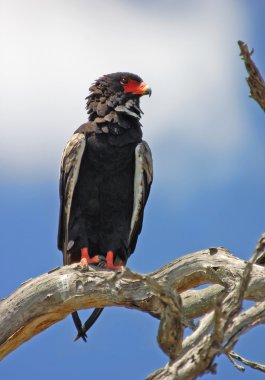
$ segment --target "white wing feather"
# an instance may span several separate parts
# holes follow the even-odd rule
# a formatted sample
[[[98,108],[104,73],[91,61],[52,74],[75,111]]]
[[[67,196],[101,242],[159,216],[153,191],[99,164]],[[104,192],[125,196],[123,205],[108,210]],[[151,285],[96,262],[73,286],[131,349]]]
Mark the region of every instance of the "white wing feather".
[[[84,151],[86,143],[85,136],[83,133],[75,133],[72,137],[68,142],[64,150],[61,163],[61,179],[63,182],[63,189],[62,189],[65,201],[64,204],[63,216],[64,218],[64,251],[65,253],[68,243],[68,227],[73,196],[74,191],[78,178],[81,161]]]
[[[135,164],[134,187],[134,200],[129,237],[129,241],[131,240],[133,232],[139,220],[142,211],[145,205],[147,199],[148,193],[148,189],[146,188],[146,184],[149,189],[153,179],[153,171],[152,156],[151,151],[148,145],[145,141],[143,141],[137,145],[135,149]]]

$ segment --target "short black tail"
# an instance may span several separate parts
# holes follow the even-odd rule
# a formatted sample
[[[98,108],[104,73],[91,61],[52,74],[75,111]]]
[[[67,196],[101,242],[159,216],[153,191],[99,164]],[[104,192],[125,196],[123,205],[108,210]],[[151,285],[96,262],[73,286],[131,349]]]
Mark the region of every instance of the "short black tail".
[[[90,316],[87,320],[82,326],[82,324],[77,311],[72,313],[72,316],[73,320],[78,332],[77,336],[74,339],[74,341],[78,340],[81,337],[86,343],[87,339],[87,335],[86,332],[91,328],[98,318],[102,312],[103,310],[103,308],[95,308]]]

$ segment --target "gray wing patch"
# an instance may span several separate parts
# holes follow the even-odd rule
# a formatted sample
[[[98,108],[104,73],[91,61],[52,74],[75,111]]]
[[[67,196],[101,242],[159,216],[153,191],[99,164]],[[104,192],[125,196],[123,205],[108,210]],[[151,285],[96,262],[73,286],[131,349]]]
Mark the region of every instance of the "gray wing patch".
[[[129,245],[136,245],[131,241],[136,239],[141,230],[142,225],[143,213],[144,207],[148,197],[153,178],[153,167],[151,150],[146,142],[143,141],[137,145],[135,149],[135,164],[134,187],[134,196],[133,211],[131,221],[130,231],[129,236]]]
[[[80,166],[86,143],[85,135],[82,133],[75,133],[72,137],[68,142],[63,152],[61,163],[60,184],[60,191],[61,207],[59,228],[58,239],[58,247],[63,251],[64,255],[64,261],[66,258],[67,247],[69,250],[69,243],[71,246],[71,242],[68,242],[68,227],[71,209],[73,195],[74,191],[78,178]]]

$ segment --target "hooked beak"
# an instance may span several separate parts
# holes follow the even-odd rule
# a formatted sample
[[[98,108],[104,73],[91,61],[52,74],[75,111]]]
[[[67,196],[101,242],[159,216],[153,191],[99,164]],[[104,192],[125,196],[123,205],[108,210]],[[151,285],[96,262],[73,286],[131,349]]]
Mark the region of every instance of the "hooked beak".
[[[142,82],[139,87],[141,92],[141,95],[149,95],[149,97],[151,96],[152,92],[151,88],[146,84],[143,82]]]

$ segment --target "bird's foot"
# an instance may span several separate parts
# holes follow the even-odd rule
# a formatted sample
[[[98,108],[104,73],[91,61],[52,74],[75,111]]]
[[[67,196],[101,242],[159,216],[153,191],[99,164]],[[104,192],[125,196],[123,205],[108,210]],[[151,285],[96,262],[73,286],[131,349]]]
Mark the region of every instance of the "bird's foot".
[[[120,270],[124,268],[124,266],[122,265],[114,265],[114,255],[113,251],[108,251],[106,257],[106,261],[105,268],[113,270]]]
[[[91,258],[82,258],[79,263],[82,269],[86,269],[87,268],[89,264],[98,264],[100,261],[98,254],[97,256],[95,256]]]
[[[100,261],[100,259],[98,255],[94,256],[91,259],[88,253],[88,248],[82,248],[81,251],[81,256],[80,265],[82,270],[86,270],[87,269],[89,264],[98,264]]]

